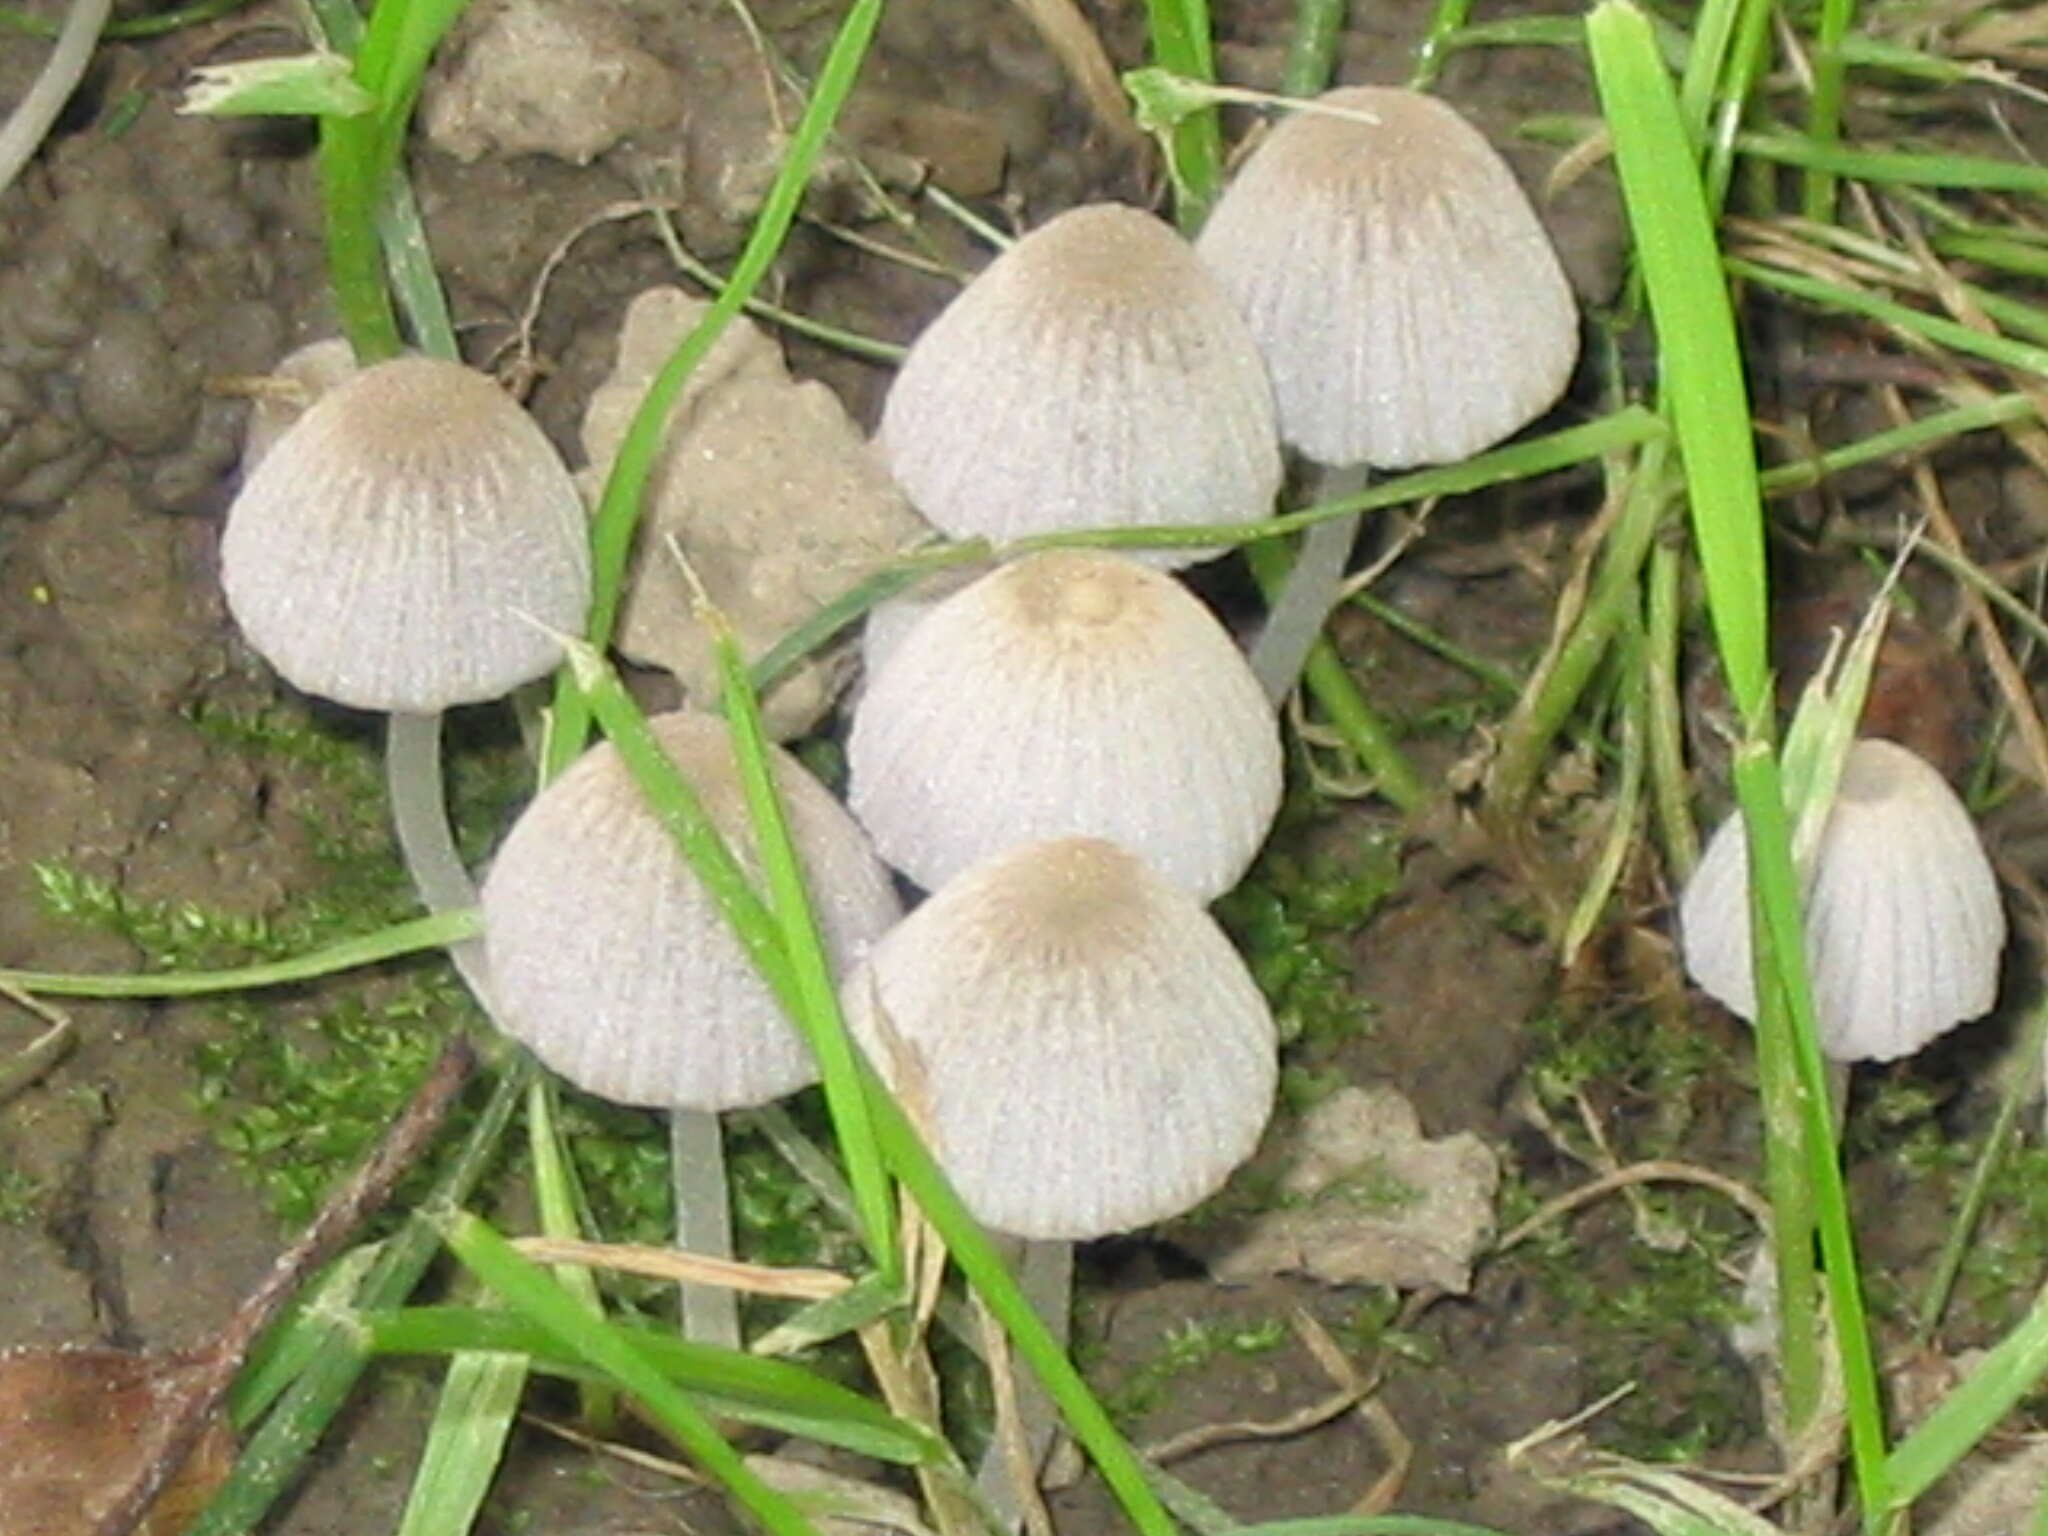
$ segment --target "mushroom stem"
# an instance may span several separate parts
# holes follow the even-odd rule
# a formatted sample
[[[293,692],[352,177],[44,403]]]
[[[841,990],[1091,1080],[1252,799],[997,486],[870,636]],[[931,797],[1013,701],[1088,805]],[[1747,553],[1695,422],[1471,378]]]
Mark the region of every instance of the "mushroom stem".
[[[730,1206],[721,1123],[717,1113],[678,1106],[669,1110],[672,1192],[675,1209],[676,1245],[681,1252],[728,1259],[733,1254]],[[683,1333],[691,1341],[734,1349],[741,1345],[737,1300],[730,1288],[686,1282],[679,1285]]]
[[[1062,1348],[1069,1340],[1072,1307],[1073,1247],[1072,1242],[1022,1240],[1012,1264],[1023,1294]],[[1023,1445],[1033,1478],[1042,1472],[1059,1420],[1041,1383],[1029,1372],[1019,1372],[1015,1383],[1019,1422],[1016,1438]],[[1024,1525],[1026,1497],[1017,1484],[1005,1453],[1004,1437],[999,1435],[986,1453],[977,1474],[977,1487],[993,1513],[999,1530],[1015,1533]]]
[[[435,914],[477,906],[478,892],[457,851],[448,818],[441,764],[441,713],[394,712],[387,718],[386,779],[395,832],[406,868],[424,905]],[[449,947],[449,955],[464,981],[487,1012],[491,1005],[488,968],[481,939],[469,939]]]
[[[395,712],[389,716],[386,750],[387,787],[397,837],[407,869],[424,904],[433,913],[476,906],[479,895],[454,843],[447,814],[441,762],[441,715]],[[670,1113],[678,1249],[710,1257],[731,1258],[732,1243],[722,1135],[716,1114],[676,1107]],[[692,1340],[737,1348],[740,1340],[736,1299],[720,1286],[682,1285],[683,1328]],[[449,953],[461,976],[487,1011],[491,1008],[490,978],[482,941],[474,938],[450,947]]]
[[[1250,654],[1250,665],[1262,688],[1276,706],[1294,689],[1311,649],[1338,599],[1345,569],[1358,530],[1360,515],[1350,514],[1313,525],[1304,536],[1299,555]],[[1357,494],[1365,488],[1370,472],[1363,464],[1319,471],[1314,500],[1327,501]]]

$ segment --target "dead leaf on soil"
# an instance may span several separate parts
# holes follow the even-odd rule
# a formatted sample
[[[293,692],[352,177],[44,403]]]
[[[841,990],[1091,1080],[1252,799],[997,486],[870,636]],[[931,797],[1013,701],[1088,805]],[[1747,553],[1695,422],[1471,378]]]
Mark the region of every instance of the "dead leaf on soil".
[[[106,1496],[133,1480],[140,1453],[154,1437],[148,1430],[190,1385],[198,1362],[186,1355],[143,1355],[101,1347],[22,1348],[0,1353],[0,1503],[6,1536],[89,1536]],[[212,1425],[179,1475],[166,1487],[137,1531],[139,1536],[177,1536],[208,1502],[231,1468],[236,1448],[224,1422]]]

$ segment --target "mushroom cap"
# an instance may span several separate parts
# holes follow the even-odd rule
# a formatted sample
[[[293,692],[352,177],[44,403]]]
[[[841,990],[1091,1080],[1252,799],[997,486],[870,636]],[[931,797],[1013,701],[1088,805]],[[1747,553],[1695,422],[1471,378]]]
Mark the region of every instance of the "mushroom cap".
[[[1887,740],[1865,738],[1852,746],[1806,882],[1804,921],[1810,975],[1824,1053],[1836,1061],[1891,1060],[1913,1053],[1955,1025],[1989,1011],[1995,1002],[2006,925],[1997,883],[1969,815],[1939,772],[1910,751]],[[1755,1020],[1756,1000],[1751,957],[1747,847],[1739,812],[1718,827],[1680,901],[1680,920],[1686,969],[1703,990],[1744,1019]]]
[[[1271,387],[1252,335],[1229,299],[1180,236],[1156,218],[1125,205],[1097,204],[1068,210],[1022,238],[981,272],[916,339],[888,393],[877,441],[892,474],[925,517],[950,535],[1005,541],[1055,530],[1150,524],[1232,524],[1267,516],[1282,479]],[[1199,550],[1155,550],[1137,556],[1169,569],[1207,557]]]
[[[1108,838],[1130,849],[1178,886],[1205,902],[1237,883],[1270,829],[1284,786],[1278,724],[1240,652],[1216,618],[1170,576],[1111,554],[1080,550],[1045,552],[1007,565],[945,599],[898,639],[855,709],[848,741],[851,805],[884,859],[929,890],[971,865],[1012,845],[1071,834]]]
[[[454,362],[408,356],[365,368],[329,390],[263,454],[230,507],[220,552],[227,603],[251,644],[294,686],[357,708],[426,713],[495,697],[554,668],[561,657],[553,632],[580,630],[589,601],[590,577],[583,506],[567,470],[540,428],[487,375]]]
[[[498,1023],[554,1070],[584,1088],[620,1103],[718,1110],[762,1104],[808,1084],[817,1076],[809,1050],[755,971],[717,906],[650,809],[619,754],[607,742],[592,749],[529,804],[501,846],[483,886],[482,905]],[[844,809],[795,759],[776,749],[773,770],[811,891],[828,955],[842,972],[901,915],[889,877]],[[714,716],[677,712],[650,721],[660,743],[750,876],[756,872],[753,837],[726,724]]]
[[[1164,1219],[1207,1197],[1253,1151],[1268,1117],[1277,1077],[1275,1027],[1265,1001],[1229,940],[1203,910],[1125,850],[1100,840],[1075,838],[1019,847],[977,866],[943,888],[886,937],[844,985],[849,1025],[931,1141],[967,1206],[989,1226],[1031,1239],[1083,1239]]]
[[[1463,459],[1509,435],[1545,411],[1565,390],[1578,351],[1578,318],[1572,294],[1547,236],[1510,169],[1478,130],[1437,98],[1394,87],[1348,87],[1316,97],[1316,105],[1351,115],[1299,110],[1281,122],[1235,174],[1201,231],[1196,247],[1245,314],[1271,370],[1283,439],[1324,464],[1398,468]]]

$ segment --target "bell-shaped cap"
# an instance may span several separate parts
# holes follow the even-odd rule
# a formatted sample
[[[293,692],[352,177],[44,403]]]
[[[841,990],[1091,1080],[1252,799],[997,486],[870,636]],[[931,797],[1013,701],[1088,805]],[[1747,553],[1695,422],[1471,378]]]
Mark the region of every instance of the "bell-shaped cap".
[[[844,986],[848,1020],[869,1056],[932,1139],[935,1152],[968,1206],[988,1225],[1029,1239],[1086,1239],[1165,1219],[1207,1197],[1253,1151],[1268,1117],[1277,1076],[1275,1027],[1266,1004],[1230,941],[1200,907],[1121,848],[1093,839],[1067,839],[1015,848],[972,869],[931,897],[883,940]]]
[[[553,1069],[580,1087],[620,1103],[715,1110],[763,1104],[810,1083],[817,1075],[808,1049],[756,973],[716,904],[651,811],[614,747],[601,743],[534,799],[507,835],[483,884],[482,905],[498,1023]],[[800,764],[778,749],[773,752],[774,773],[817,911],[826,950],[841,971],[853,965],[901,913],[888,876],[843,808]],[[754,871],[754,841],[726,725],[716,717],[678,712],[651,721],[658,740],[750,876]]]
[[[1910,1055],[1957,1024],[1988,1012],[1995,1002],[2006,924],[1994,874],[1967,812],[1938,771],[1907,749],[1885,739],[1856,741],[1844,764],[1836,797],[1807,875],[1803,921],[1822,1052],[1837,1061],[1888,1060]],[[1746,836],[1739,812],[1717,829],[1681,899],[1679,915],[1685,968],[1702,989],[1736,1014],[1753,1022],[1757,1009],[1752,964]]]
[[[1577,309],[1554,250],[1513,174],[1480,132],[1442,101],[1404,88],[1351,87],[1330,91],[1284,119],[1242,165],[1197,238],[1197,251],[1243,310],[1272,373],[1282,439],[1323,464],[1400,468],[1465,458],[1514,433],[1554,404],[1570,379],[1578,348]]]
[[[229,509],[220,553],[227,604],[252,646],[297,688],[356,708],[427,713],[496,697],[551,670],[561,659],[554,633],[580,631],[590,597],[585,512],[567,469],[537,424],[482,372],[438,359],[406,356],[359,371],[324,394],[262,456]]]
[[[1071,209],[1026,235],[979,274],[917,338],[889,391],[877,439],[889,468],[918,511],[947,534],[1003,541],[1056,530],[1149,524],[1217,524],[1249,521],[1268,515],[1282,474],[1269,381],[1253,339],[1228,297],[1178,234],[1149,214],[1118,204]],[[1169,568],[1207,557],[1197,550],[1159,550],[1142,558]]]
[[[1271,827],[1284,785],[1278,725],[1243,657],[1215,617],[1171,577],[1115,555],[1060,550],[1028,557],[985,576],[938,604],[897,640],[856,707],[848,742],[851,805],[885,860],[931,890],[968,866],[1019,843],[1072,834],[1120,842],[1198,900],[1208,901],[1238,882]]]

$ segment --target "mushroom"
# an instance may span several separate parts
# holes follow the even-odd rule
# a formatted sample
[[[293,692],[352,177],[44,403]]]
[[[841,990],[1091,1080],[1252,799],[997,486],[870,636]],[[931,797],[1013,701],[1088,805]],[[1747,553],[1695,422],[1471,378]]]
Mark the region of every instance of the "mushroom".
[[[1083,836],[1015,846],[952,879],[884,938],[844,985],[849,1027],[931,1138],[935,1152],[970,1209],[992,1228],[1031,1239],[1087,1239],[1161,1220],[1205,1199],[1254,1148],[1268,1117],[1277,1076],[1275,1027],[1265,1001],[1229,940],[1196,901],[1116,844]]]
[[[893,475],[925,517],[950,535],[1005,541],[1049,531],[1160,523],[1191,525],[1245,522],[1267,514],[1282,478],[1270,383],[1244,320],[1183,240],[1160,220],[1127,206],[1100,204],[1071,209],[1029,233],[989,265],[917,338],[889,391],[876,440]],[[1140,556],[1168,568],[1204,558],[1198,551],[1160,549]]]
[[[1350,86],[1328,92],[1283,120],[1239,169],[1197,238],[1196,249],[1245,314],[1272,376],[1282,440],[1325,467],[1395,469],[1466,458],[1519,429],[1554,403],[1569,380],[1578,350],[1577,308],[1551,244],[1513,174],[1480,132],[1442,101],[1412,90]],[[1335,598],[1358,521],[1349,516],[1316,525],[1254,656],[1254,669],[1275,698],[1287,693]],[[1323,496],[1347,495],[1363,477],[1328,476]]]
[[[485,938],[499,1025],[570,1082],[616,1102],[677,1109],[679,1216],[687,1246],[699,1251],[730,1252],[717,1112],[767,1103],[816,1080],[812,1055],[743,950],[718,907],[652,811],[615,748],[606,742],[591,749],[526,808],[499,849],[482,888]],[[816,906],[827,952],[842,969],[854,964],[901,913],[889,877],[847,811],[794,758],[771,748],[772,770]],[[678,711],[649,721],[657,739],[750,875],[756,846],[727,728],[714,716]],[[691,1336],[738,1339],[729,1293],[684,1290]]]
[[[356,708],[388,711],[387,772],[398,838],[423,899],[435,911],[471,905],[476,896],[447,831],[439,765],[439,716],[447,707],[494,698],[553,669],[562,656],[555,633],[580,629],[590,598],[590,576],[582,504],[566,468],[541,430],[487,375],[456,363],[411,355],[364,368],[328,390],[264,451],[229,508],[220,552],[226,603],[253,647],[296,687]],[[451,951],[481,997],[487,989],[474,945]]]
[[[1195,898],[1207,901],[1237,883],[1268,832],[1283,790],[1283,760],[1276,723],[1234,642],[1213,615],[1170,576],[1110,553],[1077,550],[1040,553],[999,569],[942,601],[897,640],[858,704],[849,735],[850,804],[884,859],[930,890],[969,865],[1021,842],[1066,835],[1090,835],[1119,841]]]
[[[2006,926],[1995,877],[1966,809],[1937,770],[1901,745],[1874,737],[1854,742],[1843,765],[1837,792],[1805,877],[1805,939],[1822,1052],[1836,1062],[1888,1061],[1914,1053],[1937,1036],[1993,1007]],[[1748,857],[1743,819],[1738,812],[1717,829],[1681,898],[1679,914],[1685,968],[1708,995],[1751,1022],[1757,1011],[1751,947]]]
[[[221,549],[222,579],[229,607],[252,645],[296,687],[356,708],[424,714],[498,696],[553,669],[562,656],[554,632],[581,628],[590,584],[581,501],[561,460],[538,426],[488,376],[461,365],[427,357],[404,357],[361,370],[323,396],[263,455],[229,508]]]

